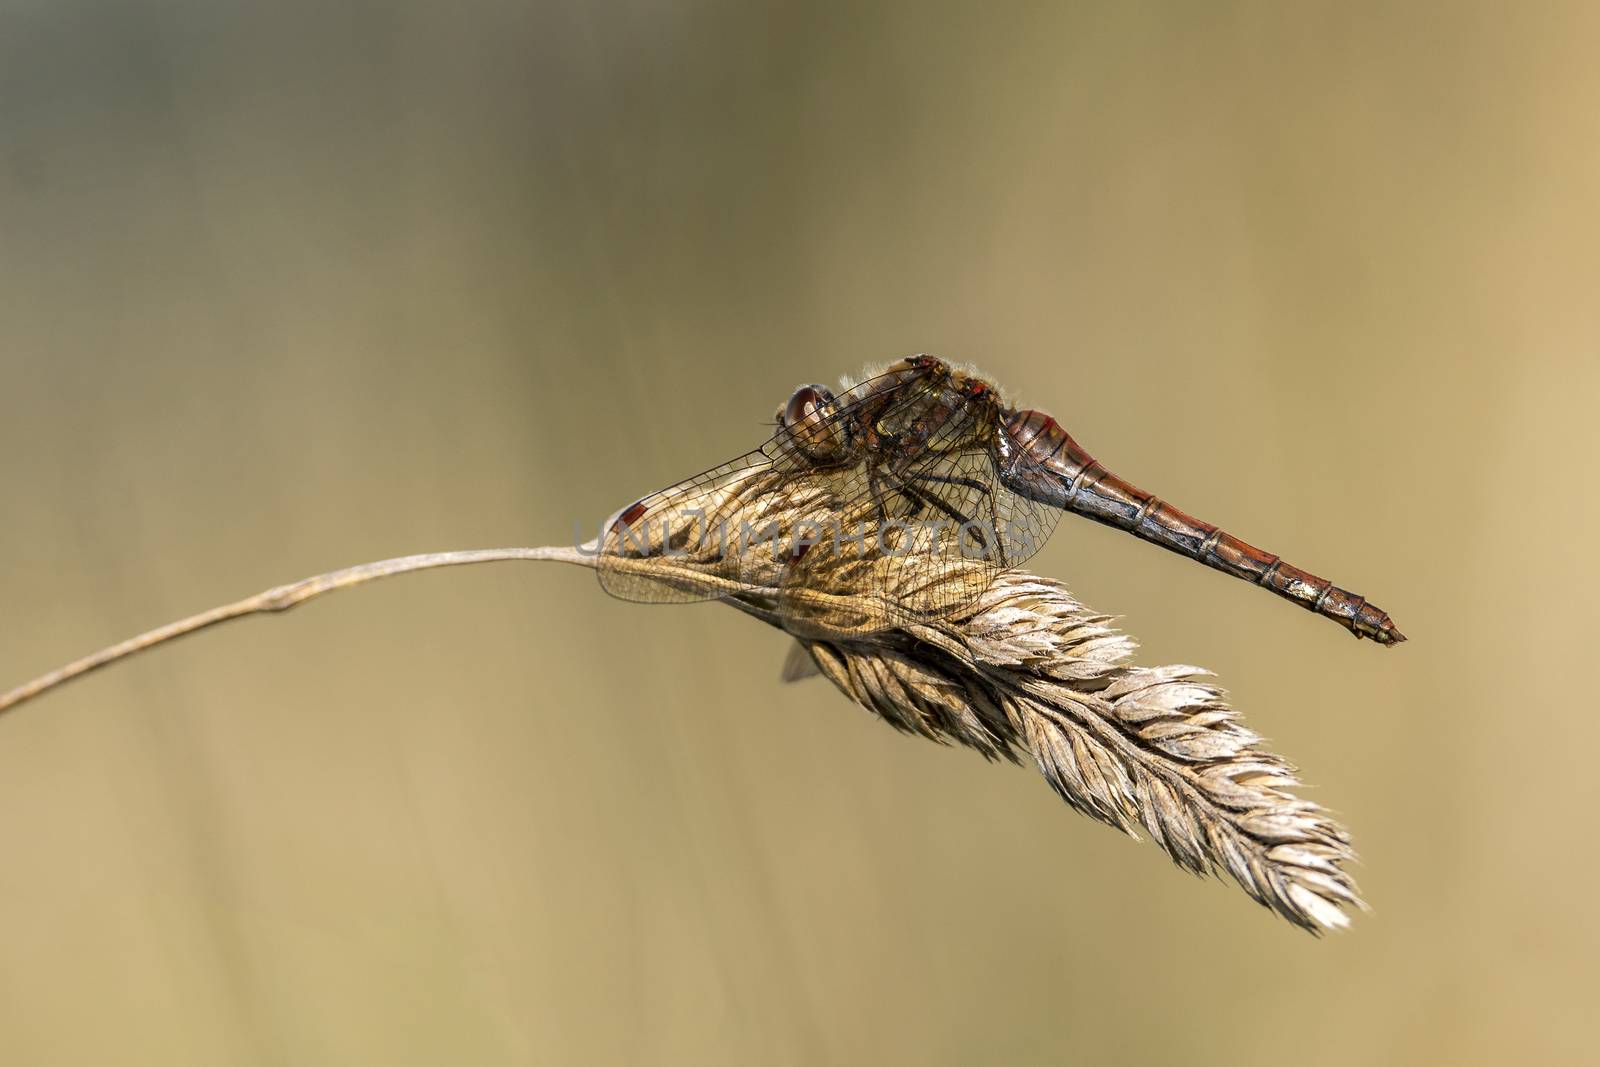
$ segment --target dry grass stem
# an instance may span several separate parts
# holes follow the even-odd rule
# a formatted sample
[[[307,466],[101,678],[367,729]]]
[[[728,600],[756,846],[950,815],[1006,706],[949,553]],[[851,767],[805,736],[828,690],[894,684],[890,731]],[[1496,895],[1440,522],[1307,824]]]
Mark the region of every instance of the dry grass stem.
[[[222,623],[258,614],[280,613],[319,596],[395,575],[452,566],[513,560],[550,560],[593,565],[578,549],[561,547],[513,548],[466,550],[422,554],[360,564],[294,582],[167,624],[103,649],[0,694],[0,713],[6,712],[61,685],[130,656]]]
[[[784,667],[787,679],[818,673],[895,728],[941,742],[959,742],[992,759],[1031,755],[1049,783],[1073,808],[1132,835],[1142,828],[1184,870],[1226,872],[1257,901],[1311,932],[1347,926],[1347,909],[1364,907],[1344,866],[1354,858],[1346,832],[1316,805],[1295,796],[1293,768],[1261,748],[1200,667],[1141,668],[1126,663],[1134,643],[1076,601],[1060,583],[1016,570],[1004,572],[970,605],[950,618],[884,624],[877,590],[862,595],[770,586],[764,574],[730,572],[721,562],[679,558],[607,559],[607,566],[724,602],[796,636],[803,651]],[[0,695],[0,713],[113,662],[223,622],[258,614],[281,612],[322,595],[397,574],[474,563],[531,559],[596,566],[593,544],[579,548],[509,548],[426,554],[364,564],[282,586],[156,629],[92,654]],[[961,582],[962,575],[946,570],[931,580]]]

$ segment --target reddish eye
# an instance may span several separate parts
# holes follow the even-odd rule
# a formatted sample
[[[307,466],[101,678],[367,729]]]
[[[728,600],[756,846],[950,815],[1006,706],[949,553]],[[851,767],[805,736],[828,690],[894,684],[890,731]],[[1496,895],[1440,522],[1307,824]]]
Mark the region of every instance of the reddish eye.
[[[816,418],[819,411],[831,405],[834,397],[826,388],[818,385],[809,385],[798,388],[788,401],[783,416],[784,425],[793,429],[808,421]]]
[[[817,463],[831,463],[841,458],[846,448],[847,432],[835,415],[837,406],[834,395],[822,385],[807,385],[795,390],[782,412],[782,424],[789,434],[790,439],[803,455]]]

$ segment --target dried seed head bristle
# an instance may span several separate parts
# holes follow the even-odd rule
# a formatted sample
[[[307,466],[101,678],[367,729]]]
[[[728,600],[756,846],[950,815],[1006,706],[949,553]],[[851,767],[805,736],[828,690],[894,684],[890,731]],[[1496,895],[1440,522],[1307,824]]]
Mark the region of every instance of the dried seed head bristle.
[[[1348,926],[1347,908],[1365,908],[1345,866],[1355,859],[1347,833],[1323,810],[1291,792],[1298,784],[1288,763],[1262,749],[1203,669],[1191,666],[1139,667],[1126,663],[1134,642],[1078,603],[1061,583],[1013,570],[1002,574],[972,606],[955,618],[880,633],[801,638],[818,667],[842,692],[898,729],[942,742],[957,741],[993,759],[1029,753],[1054,790],[1073,808],[1136,837],[1141,828],[1181,867],[1194,873],[1225,872],[1257,901],[1312,933]]]

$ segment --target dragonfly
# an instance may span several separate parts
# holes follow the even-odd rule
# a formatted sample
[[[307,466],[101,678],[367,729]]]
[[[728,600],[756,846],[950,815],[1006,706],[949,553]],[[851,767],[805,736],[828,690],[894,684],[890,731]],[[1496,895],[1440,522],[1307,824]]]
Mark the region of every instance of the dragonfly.
[[[1360,596],[1191,516],[1109,471],[1046,412],[1010,406],[998,388],[975,371],[924,354],[902,360],[835,393],[819,383],[799,386],[776,414],[776,432],[756,450],[637,500],[608,519],[598,544],[596,569],[604,591],[631,602],[683,602],[754,593],[767,597],[785,628],[871,631],[957,614],[981,595],[999,573],[1038,552],[1064,512],[1080,515],[1259,586],[1339,624],[1352,635],[1390,647],[1406,639],[1386,613]]]

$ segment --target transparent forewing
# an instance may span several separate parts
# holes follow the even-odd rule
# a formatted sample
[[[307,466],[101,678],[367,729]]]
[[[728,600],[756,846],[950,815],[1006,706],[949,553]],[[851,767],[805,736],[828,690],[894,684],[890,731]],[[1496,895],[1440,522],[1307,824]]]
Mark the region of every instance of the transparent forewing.
[[[1001,418],[993,430],[995,444],[991,469],[996,480],[997,512],[1003,550],[1002,567],[1016,567],[1037,553],[1051,536],[1061,515],[1061,510],[1022,495],[1010,489],[1004,482],[1016,477],[1029,478],[1036,472],[1042,477],[1049,473],[1005,430],[1005,419]]]
[[[773,480],[770,458],[759,449],[641,499],[610,520],[600,542],[596,569],[602,589],[620,599],[642,602],[690,602],[726,596],[729,581],[738,582],[749,576],[716,555],[716,532],[713,526],[718,516],[738,509],[738,502],[756,492],[759,508],[760,486]]]
[[[829,523],[842,499],[857,492],[847,473],[855,465],[856,425],[893,402],[897,393],[916,379],[913,373],[901,370],[864,381],[837,398],[834,409],[819,426],[849,447],[835,463],[822,463],[798,445],[788,429],[781,427],[761,448],[647,496],[622,510],[609,522],[600,542],[597,572],[603,589],[620,599],[650,602],[688,602],[762,590],[776,595],[785,566],[813,527]]]
[[[993,404],[946,389],[923,394],[907,390],[883,416],[883,423],[901,426],[906,443],[887,443],[879,452],[863,454],[851,470],[836,472],[835,527],[792,560],[782,576],[785,613],[797,620],[810,620],[834,629],[879,629],[906,621],[943,617],[957,612],[981,594],[1000,571],[1030,558],[1051,534],[1059,512],[1019,496],[1001,483],[1002,464],[1032,463],[1010,444]]]

